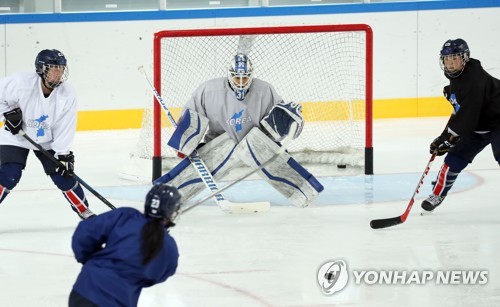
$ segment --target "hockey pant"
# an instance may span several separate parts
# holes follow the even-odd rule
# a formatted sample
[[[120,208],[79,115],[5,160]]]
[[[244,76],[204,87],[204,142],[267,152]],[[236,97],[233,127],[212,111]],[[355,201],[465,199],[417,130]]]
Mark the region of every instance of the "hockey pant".
[[[13,146],[4,146],[1,147],[0,153],[3,159],[2,164],[0,167],[0,203],[2,202],[11,190],[15,188],[22,176],[22,173],[30,150],[24,148]],[[50,160],[38,151],[35,151],[35,154],[42,164],[46,174],[50,176],[54,184],[60,189],[67,200],[71,205],[72,210],[78,213],[84,212],[88,207],[88,203],[85,197],[83,189],[77,181],[73,178],[62,177],[60,173],[56,171],[55,164]]]
[[[219,180],[227,176],[232,169],[242,166],[238,158],[233,155],[236,145],[226,132],[206,144],[197,151],[215,180]],[[188,158],[184,158],[182,161],[166,174],[154,181],[153,184],[165,183],[177,187],[182,194],[185,201],[189,200],[201,192],[205,188],[205,184],[200,177],[195,165]]]
[[[297,207],[306,207],[313,202],[324,188],[315,177],[304,168],[287,153],[285,152],[267,166],[257,173],[267,181],[278,191],[288,199]],[[245,164],[253,169],[257,168],[262,164],[269,160],[281,147],[267,136],[258,128],[253,128],[237,146],[235,153]]]

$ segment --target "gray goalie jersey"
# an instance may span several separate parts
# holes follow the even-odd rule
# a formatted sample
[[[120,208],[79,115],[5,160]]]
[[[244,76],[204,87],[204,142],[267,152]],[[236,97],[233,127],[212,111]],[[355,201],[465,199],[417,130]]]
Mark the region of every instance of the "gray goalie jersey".
[[[253,127],[258,127],[262,129],[260,122],[263,117],[266,116],[274,105],[283,101],[272,85],[259,79],[254,78],[251,86],[248,92],[245,96],[244,100],[240,101],[236,98],[234,93],[230,86],[227,78],[223,77],[209,80],[199,86],[184,107],[195,111],[209,119],[209,126],[208,131],[205,137],[205,142],[208,142],[225,132],[236,142],[240,142]]]

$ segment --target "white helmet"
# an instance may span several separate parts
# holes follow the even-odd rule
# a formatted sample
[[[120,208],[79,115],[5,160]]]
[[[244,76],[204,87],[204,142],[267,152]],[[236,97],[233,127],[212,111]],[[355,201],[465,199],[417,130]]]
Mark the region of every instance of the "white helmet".
[[[231,61],[228,72],[228,79],[231,86],[238,100],[243,100],[250,87],[252,83],[253,77],[253,67],[252,63],[250,59],[247,55],[241,53],[237,53]]]

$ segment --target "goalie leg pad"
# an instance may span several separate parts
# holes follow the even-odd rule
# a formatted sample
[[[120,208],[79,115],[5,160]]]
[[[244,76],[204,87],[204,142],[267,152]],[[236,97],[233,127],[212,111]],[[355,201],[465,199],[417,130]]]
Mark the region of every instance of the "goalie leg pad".
[[[205,133],[208,128],[209,120],[202,115],[190,109],[186,109],[183,114],[179,120],[178,125],[169,141],[168,140],[168,145],[180,152],[186,155],[190,155],[196,148],[203,138]]]
[[[230,171],[236,167],[241,166],[241,163],[233,154],[236,145],[226,132],[220,136],[206,144],[198,150],[199,156],[202,159],[215,180],[224,178]],[[178,188],[186,201],[197,195],[205,188],[205,184],[200,177],[195,165],[191,166],[190,160],[185,158],[169,172],[153,182],[154,184],[163,183],[167,183]],[[212,184],[210,181],[208,184]]]
[[[272,185],[277,190],[291,201],[294,206],[301,207],[306,207],[317,198],[320,192],[324,189],[317,179],[304,168],[286,152],[281,155],[269,165],[257,173]],[[267,161],[278,151],[280,147],[262,132],[259,128],[254,128],[247,135],[236,147],[235,154],[247,165],[254,170]]]

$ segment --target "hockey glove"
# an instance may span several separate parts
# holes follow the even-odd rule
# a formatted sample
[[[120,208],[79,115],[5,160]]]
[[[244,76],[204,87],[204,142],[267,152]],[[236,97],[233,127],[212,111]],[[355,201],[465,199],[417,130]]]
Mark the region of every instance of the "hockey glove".
[[[293,138],[296,139],[300,134],[304,125],[304,120],[301,113],[303,107],[299,104],[294,102],[286,102],[277,104],[270,110],[269,114],[262,119],[260,123],[275,140],[279,142],[283,140],[287,135],[289,133],[290,127],[293,122],[296,122],[298,127],[295,133]]]
[[[460,140],[460,136],[454,136],[446,129],[439,137],[435,138],[431,144],[430,145],[430,153],[433,154],[436,150],[438,156],[441,156],[445,154]]]
[[[10,111],[3,113],[3,114],[5,118],[5,126],[4,126],[7,131],[9,131],[14,135],[18,134],[22,127],[22,112],[20,108],[17,108]]]
[[[59,166],[57,170],[62,176],[68,178],[73,177],[74,173],[74,157],[73,152],[70,151],[70,153],[66,155],[58,155],[58,159],[63,165],[64,166]]]

